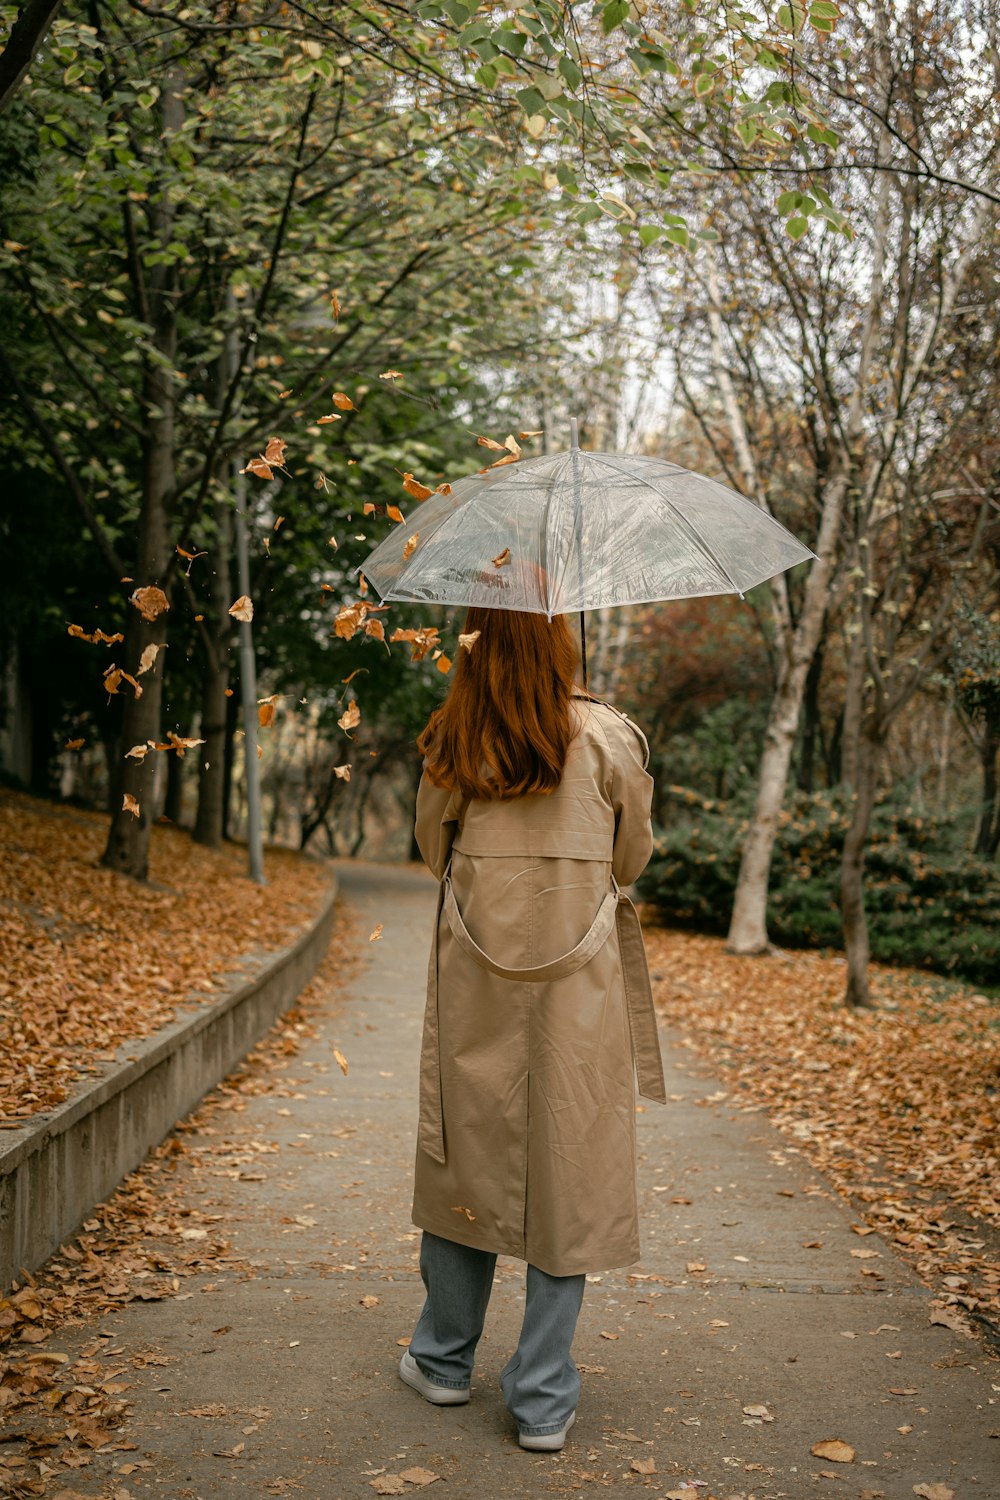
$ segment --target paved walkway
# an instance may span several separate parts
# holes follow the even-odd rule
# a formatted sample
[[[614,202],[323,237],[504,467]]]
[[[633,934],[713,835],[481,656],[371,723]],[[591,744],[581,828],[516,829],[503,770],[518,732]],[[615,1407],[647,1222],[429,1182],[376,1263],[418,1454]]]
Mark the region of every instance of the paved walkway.
[[[577,1427],[561,1456],[528,1455],[516,1446],[496,1380],[516,1338],[522,1300],[522,1267],[502,1260],[469,1406],[451,1411],[431,1408],[397,1379],[398,1341],[409,1333],[421,1301],[409,1193],[416,1110],[417,1059],[433,882],[418,871],[343,864],[340,875],[366,965],[345,996],[331,996],[312,1039],[281,1075],[281,1090],[247,1098],[185,1141],[203,1160],[188,1182],[192,1205],[231,1246],[214,1275],[184,1281],[181,1300],[132,1304],[100,1323],[110,1366],[138,1353],[149,1361],[129,1374],[130,1438],[139,1452],[99,1455],[72,1480],[79,1494],[193,1498],[289,1495],[328,1500],[417,1492],[421,1470],[442,1476],[441,1497],[515,1497],[604,1488],[663,1497],[694,1480],[688,1495],[798,1500],[813,1496],[908,1500],[915,1492],[938,1500],[1000,1498],[1000,1389],[1000,1366],[977,1344],[929,1322],[929,1295],[876,1235],[856,1236],[850,1212],[761,1115],[732,1108],[716,1078],[674,1037],[663,1038],[670,1103],[638,1114],[644,1259],[637,1268],[591,1277],[574,1352],[584,1373]],[[856,1450],[851,1463],[811,1455],[813,1444],[836,1438]],[[60,1342],[67,1351],[93,1342],[93,1327]],[[350,1061],[345,1079],[332,1056],[337,1047]],[[366,942],[377,921],[385,925],[381,942]]]

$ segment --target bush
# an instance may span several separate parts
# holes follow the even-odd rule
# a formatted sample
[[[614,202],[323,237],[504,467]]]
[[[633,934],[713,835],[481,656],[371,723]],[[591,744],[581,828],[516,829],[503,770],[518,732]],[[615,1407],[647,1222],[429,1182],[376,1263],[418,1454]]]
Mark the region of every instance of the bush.
[[[949,848],[948,829],[888,796],[877,806],[865,861],[865,899],[873,958],[889,963],[919,966],[984,984],[997,982],[1000,975],[1000,872],[987,862]],[[670,923],[722,934],[727,930],[750,808],[747,797],[719,803],[674,786],[666,794],[673,813],[668,827],[658,834],[652,860],[640,883],[639,892]],[[798,793],[782,815],[774,853],[767,925],[774,940],[787,946],[843,947],[839,906],[839,864],[850,810],[843,794],[826,792],[808,796]]]

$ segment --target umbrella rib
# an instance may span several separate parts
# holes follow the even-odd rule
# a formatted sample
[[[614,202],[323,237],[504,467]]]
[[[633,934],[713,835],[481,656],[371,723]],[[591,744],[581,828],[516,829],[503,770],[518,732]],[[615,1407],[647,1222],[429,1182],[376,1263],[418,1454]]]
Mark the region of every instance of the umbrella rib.
[[[740,598],[744,599],[744,592],[732,577],[729,571],[699,535],[694,527],[667,496],[662,494],[652,483],[621,465],[614,462],[614,455],[592,453],[587,456],[604,464],[634,481],[637,480],[655,493],[658,499],[667,506],[690,536],[697,547],[720,571]]]

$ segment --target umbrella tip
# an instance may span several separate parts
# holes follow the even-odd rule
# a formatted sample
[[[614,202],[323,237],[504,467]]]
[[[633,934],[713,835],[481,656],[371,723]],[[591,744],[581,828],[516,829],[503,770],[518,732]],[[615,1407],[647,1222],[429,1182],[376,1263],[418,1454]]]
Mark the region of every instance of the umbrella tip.
[[[578,422],[577,417],[570,418],[570,444],[571,450],[579,450],[579,445]]]

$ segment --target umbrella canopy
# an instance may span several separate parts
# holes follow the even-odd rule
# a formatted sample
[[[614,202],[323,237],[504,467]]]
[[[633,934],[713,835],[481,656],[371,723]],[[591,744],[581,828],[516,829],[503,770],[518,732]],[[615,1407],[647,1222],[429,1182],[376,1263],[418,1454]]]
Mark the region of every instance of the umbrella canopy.
[[[756,504],[714,480],[658,458],[582,451],[577,447],[566,452],[513,463],[469,477],[424,502],[373,551],[361,570],[384,601],[401,600],[558,614],[687,597],[740,593],[815,554]]]

